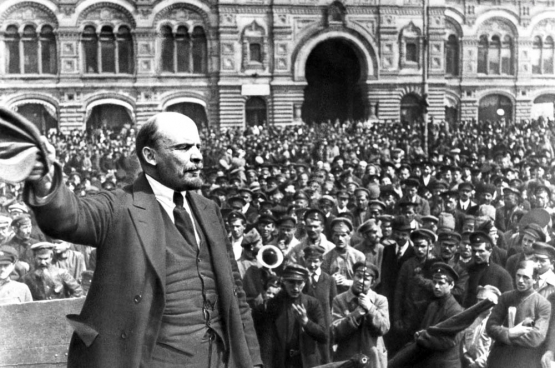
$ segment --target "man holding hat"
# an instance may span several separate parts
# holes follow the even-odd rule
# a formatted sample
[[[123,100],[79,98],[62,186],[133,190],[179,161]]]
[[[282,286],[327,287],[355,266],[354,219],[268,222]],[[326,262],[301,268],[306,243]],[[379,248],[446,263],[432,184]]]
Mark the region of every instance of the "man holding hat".
[[[553,271],[553,264],[555,260],[555,248],[547,243],[537,241],[533,245],[534,258],[538,272],[538,276],[536,290],[538,293],[547,299],[551,294],[555,293],[555,274]]]
[[[393,318],[395,330],[398,336],[397,344],[389,347],[392,355],[412,339],[413,335],[419,328],[427,307],[433,297],[433,286],[432,281],[426,278],[427,269],[425,267],[427,261],[433,258],[432,250],[437,235],[426,229],[419,229],[411,233],[410,237],[412,242],[415,255],[402,264],[397,281],[394,296]]]
[[[535,279],[537,278],[537,271],[535,262],[528,260],[520,263],[515,276],[516,290],[509,291],[502,294],[497,305],[493,309],[486,326],[487,333],[495,340],[488,359],[488,368],[522,367],[541,368],[541,359],[544,352],[542,344],[547,334],[551,310],[551,304],[534,290]]]
[[[370,261],[357,262],[353,267],[354,271],[352,286],[346,291],[338,295],[333,301],[333,322],[332,327],[337,347],[333,361],[339,361],[348,360],[356,354],[364,354],[369,358],[368,367],[387,368],[387,354],[383,339],[383,335],[389,331],[390,325],[387,299],[372,290],[376,280],[379,276],[379,269]]]
[[[364,254],[350,246],[351,234],[353,230],[353,226],[351,222],[348,218],[338,217],[332,221],[331,227],[332,229],[332,237],[335,247],[324,255],[322,270],[332,276],[336,280],[338,292],[340,293],[348,290],[352,284],[353,270],[354,264],[365,260]]]
[[[303,250],[306,267],[309,273],[308,280],[303,290],[304,293],[317,299],[320,303],[324,316],[324,326],[331,326],[332,321],[331,314],[331,308],[333,300],[337,294],[337,286],[334,278],[322,271],[321,267],[323,260],[324,251],[321,247],[315,246],[309,246]],[[331,361],[330,354],[332,345],[330,340],[325,343],[319,343],[320,354],[323,363],[327,363]]]
[[[10,276],[14,270],[18,257],[18,253],[13,247],[7,246],[2,246],[0,249],[0,305],[23,303],[33,301],[29,287],[25,284],[17,281],[13,281]]]
[[[82,288],[74,278],[70,275],[68,271],[57,267],[52,264],[54,244],[47,242],[38,242],[31,246],[34,258],[34,268],[24,276],[24,281],[31,291],[34,300],[44,300],[61,299],[73,297],[80,297],[84,296]]]
[[[477,300],[477,292],[479,286],[490,285],[497,287],[502,293],[508,291],[513,290],[513,283],[512,278],[508,272],[501,266],[490,261],[494,244],[490,236],[486,233],[482,231],[476,231],[470,235],[470,240],[472,249],[473,259],[472,264],[469,265],[467,269],[469,276],[467,294],[463,305],[467,308],[475,304]]]
[[[265,368],[310,368],[322,364],[317,343],[326,343],[328,339],[327,328],[324,324],[324,316],[318,300],[302,293],[308,277],[308,270],[301,266],[293,264],[285,267],[282,276],[282,289],[275,297],[268,301],[266,305],[262,304],[253,310],[253,319],[264,324],[265,333],[260,340],[262,360]]]
[[[455,299],[451,293],[452,290],[459,277],[456,271],[450,266],[441,262],[436,262],[431,270],[432,278],[434,300],[428,306],[421,325],[422,330],[415,334],[417,344],[433,351],[430,355],[414,366],[414,368],[454,368],[461,367],[460,354],[460,343],[462,334],[458,333],[451,338],[439,337],[432,335],[425,330],[429,327],[436,325],[456,315],[464,310]]]

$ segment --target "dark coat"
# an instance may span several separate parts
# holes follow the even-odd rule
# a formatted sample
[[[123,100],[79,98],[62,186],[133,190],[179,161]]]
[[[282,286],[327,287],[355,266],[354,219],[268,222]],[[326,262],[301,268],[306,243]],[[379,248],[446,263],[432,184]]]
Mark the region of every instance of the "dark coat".
[[[291,308],[291,300],[283,289],[279,294],[268,302],[267,306],[263,305],[258,306],[253,312],[253,317],[257,324],[263,324],[265,333],[260,337],[260,344],[263,362],[265,368],[285,368],[285,357],[290,353],[285,349],[290,341],[287,335],[287,308]],[[321,364],[321,360],[318,347],[318,343],[326,343],[328,339],[327,329],[324,325],[324,318],[320,304],[315,298],[301,293],[298,302],[303,305],[307,312],[309,322],[303,327],[298,329],[300,336],[298,336],[299,342],[299,348],[302,360],[302,368],[310,368]]]
[[[45,204],[38,205],[28,185],[25,189],[25,198],[32,208],[42,229],[50,236],[75,243],[90,245],[98,249],[96,269],[90,289],[80,315],[67,316],[75,331],[69,347],[68,367],[148,367],[152,351],[157,339],[165,304],[166,268],[165,233],[155,230],[164,228],[163,210],[157,201],[143,173],[132,185],[113,192],[102,192],[95,196],[79,199],[60,182],[61,172],[58,166],[55,178],[55,188]],[[215,203],[194,193],[190,193],[190,206],[204,234],[210,250],[220,305],[220,314],[223,320],[224,335],[230,367],[241,367],[250,368],[261,363],[257,339],[232,250],[227,238],[222,217]]]
[[[397,261],[396,250],[396,246],[394,243],[393,245],[385,246],[383,256],[381,271],[381,282],[378,288],[378,292],[382,295],[386,296],[390,309],[393,309],[394,301],[394,293],[399,272],[404,262],[414,256],[415,253],[411,243],[401,258]],[[393,310],[390,310],[390,316],[393,316]]]
[[[469,277],[468,280],[468,287],[464,305],[467,308],[475,304],[477,300],[477,290],[478,286],[491,285],[497,287],[502,293],[507,291],[514,290],[512,278],[506,270],[500,266],[494,263],[490,263],[489,265],[472,263],[467,268]]]
[[[416,341],[416,343],[433,351],[426,359],[414,365],[414,368],[461,368],[459,352],[459,344],[462,337],[461,333],[449,337],[432,335],[425,331],[422,331]],[[433,301],[428,307],[422,323],[422,329],[426,329],[448,319],[464,310],[452,295],[448,295],[447,297]]]
[[[303,291],[307,295],[314,297],[320,302],[324,317],[324,325],[327,329],[329,335],[329,330],[331,327],[332,322],[331,309],[333,300],[337,294],[337,286],[334,278],[323,271],[314,286],[307,282]],[[331,361],[330,354],[330,347],[329,342],[319,344],[320,352],[322,363],[327,363]]]

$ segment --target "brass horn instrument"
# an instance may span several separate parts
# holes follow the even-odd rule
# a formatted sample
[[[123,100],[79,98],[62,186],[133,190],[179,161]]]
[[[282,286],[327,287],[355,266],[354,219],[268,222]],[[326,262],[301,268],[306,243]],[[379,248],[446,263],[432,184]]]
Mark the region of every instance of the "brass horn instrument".
[[[257,256],[257,260],[260,265],[264,267],[269,269],[273,269],[279,267],[283,263],[284,257],[282,251],[277,247],[273,245],[263,245],[259,250]]]

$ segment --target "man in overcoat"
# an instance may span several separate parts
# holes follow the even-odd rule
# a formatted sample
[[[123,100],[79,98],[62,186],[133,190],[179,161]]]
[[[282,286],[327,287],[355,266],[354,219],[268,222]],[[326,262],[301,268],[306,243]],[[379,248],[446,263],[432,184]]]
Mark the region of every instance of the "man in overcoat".
[[[237,268],[219,209],[215,203],[193,192],[202,186],[201,172],[203,160],[200,139],[196,125],[192,120],[181,114],[165,112],[154,116],[141,127],[136,139],[136,151],[143,171],[133,184],[122,189],[79,199],[63,184],[61,167],[57,164],[46,167],[40,156],[27,180],[24,197],[35,213],[39,226],[50,236],[70,242],[89,245],[97,248],[96,270],[81,314],[67,316],[74,330],[69,349],[68,366],[81,368],[94,367],[240,367],[251,368],[262,363],[250,312],[246,302]]]

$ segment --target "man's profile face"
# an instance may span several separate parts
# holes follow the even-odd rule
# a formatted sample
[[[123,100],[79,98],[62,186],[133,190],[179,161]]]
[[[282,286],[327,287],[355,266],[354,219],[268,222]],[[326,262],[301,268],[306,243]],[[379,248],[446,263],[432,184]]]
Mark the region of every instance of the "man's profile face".
[[[10,233],[11,233],[10,224],[11,223],[4,223],[0,224],[0,243],[9,237]]]
[[[201,143],[197,128],[194,122],[190,119],[183,115],[177,114],[165,114],[157,120],[159,138],[157,143],[157,147],[153,149],[155,153],[151,164],[155,164],[155,169],[156,179],[166,186],[177,191],[193,190],[201,188],[203,181],[201,177],[201,173],[203,166],[203,157],[200,151]]]
[[[537,207],[541,208],[545,208],[548,206],[550,198],[549,200],[549,197],[548,192],[544,190],[540,190],[542,191],[538,191],[535,195]]]
[[[521,268],[517,270],[515,280],[516,285],[518,291],[523,292],[530,290],[533,286],[535,282],[533,275],[533,271],[532,267],[524,267],[526,268]]]

